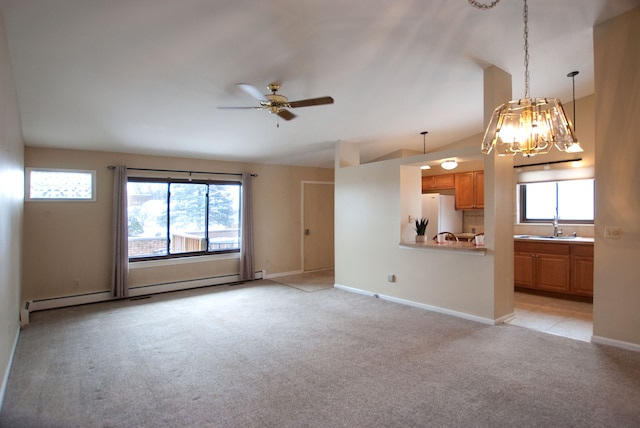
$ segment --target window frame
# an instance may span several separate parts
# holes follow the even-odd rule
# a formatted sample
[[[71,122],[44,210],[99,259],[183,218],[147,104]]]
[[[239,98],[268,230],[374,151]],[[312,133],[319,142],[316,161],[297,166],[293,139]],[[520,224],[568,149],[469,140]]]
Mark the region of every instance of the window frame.
[[[213,250],[209,250],[208,226],[209,206],[209,197],[207,197],[205,204],[205,229],[204,231],[207,243],[206,250],[185,252],[170,254],[171,241],[170,237],[171,233],[170,207],[171,203],[170,188],[170,183],[183,184],[229,185],[239,186],[241,196],[242,186],[241,181],[225,180],[191,179],[175,178],[141,177],[128,177],[126,182],[153,183],[167,183],[167,220],[166,224],[167,240],[167,254],[148,256],[137,256],[133,257],[129,256],[129,263],[137,263],[151,261],[183,259],[193,257],[197,257],[227,254],[239,253],[241,244],[239,240],[238,248],[233,248]],[[241,237],[242,232],[242,199],[240,196],[238,208],[238,222]]]
[[[526,217],[526,186],[530,184],[535,184],[541,182],[534,182],[518,183],[518,189],[519,201],[518,205],[519,211],[518,220],[520,224],[547,223],[554,220],[553,219],[541,218],[531,219]],[[590,220],[568,219],[558,219],[558,224],[568,225],[572,224],[579,225],[593,225],[595,221],[595,211],[594,213],[594,219]],[[562,182],[581,180],[593,180],[593,186],[594,208],[595,206],[595,179],[591,178],[575,178],[577,179],[561,180],[551,180],[547,182],[556,183],[556,196],[555,204],[557,213],[558,207],[558,198],[557,183]]]
[[[27,167],[25,167],[25,202],[95,202],[97,199],[97,170],[76,169],[59,168]],[[31,172],[42,172],[67,173],[90,174],[91,178],[91,198],[40,198],[31,196]]]

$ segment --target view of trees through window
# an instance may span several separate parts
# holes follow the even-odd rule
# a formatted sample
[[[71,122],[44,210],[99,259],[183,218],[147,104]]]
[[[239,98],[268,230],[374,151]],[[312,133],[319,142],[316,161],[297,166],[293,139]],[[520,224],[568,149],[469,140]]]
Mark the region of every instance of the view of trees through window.
[[[233,182],[210,182],[154,181],[130,178],[127,186],[128,200],[129,258],[156,258],[216,252],[238,251],[240,244],[240,200],[241,184]]]
[[[522,222],[543,221],[552,221],[556,215],[559,221],[565,223],[594,223],[594,179],[582,179],[580,180],[572,180],[552,182],[529,183],[520,185],[521,195],[521,204],[520,209]]]

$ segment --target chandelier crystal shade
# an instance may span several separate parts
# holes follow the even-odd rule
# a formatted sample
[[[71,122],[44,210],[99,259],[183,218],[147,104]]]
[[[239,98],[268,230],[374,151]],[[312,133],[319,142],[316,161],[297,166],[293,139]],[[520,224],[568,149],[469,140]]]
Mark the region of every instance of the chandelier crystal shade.
[[[556,98],[530,98],[529,93],[528,12],[527,0],[524,0],[524,39],[525,91],[524,98],[510,101],[499,106],[494,111],[485,132],[481,148],[482,153],[489,154],[494,150],[497,155],[502,156],[520,153],[527,157],[539,154],[546,154],[554,145],[559,151],[571,152],[580,147],[572,126],[567,117],[561,102]],[[496,1],[485,8],[493,7],[498,2]],[[474,1],[469,2],[477,7]]]
[[[486,129],[481,149],[484,154],[488,154],[495,148],[496,154],[504,156],[511,154],[521,153],[526,156],[532,156],[538,154],[546,154],[554,145],[558,150],[566,151],[578,141],[564,111],[562,104],[557,98],[525,98],[505,103],[495,109]]]

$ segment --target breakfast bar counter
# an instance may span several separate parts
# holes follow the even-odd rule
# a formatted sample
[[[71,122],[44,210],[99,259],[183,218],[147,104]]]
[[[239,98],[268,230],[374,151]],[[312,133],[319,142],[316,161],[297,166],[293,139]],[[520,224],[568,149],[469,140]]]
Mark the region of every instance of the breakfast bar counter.
[[[455,253],[480,255],[484,256],[486,253],[486,248],[483,246],[476,246],[475,243],[462,241],[446,241],[441,243],[431,240],[423,242],[414,242],[406,241],[400,242],[399,246],[402,248],[423,250],[444,251]]]

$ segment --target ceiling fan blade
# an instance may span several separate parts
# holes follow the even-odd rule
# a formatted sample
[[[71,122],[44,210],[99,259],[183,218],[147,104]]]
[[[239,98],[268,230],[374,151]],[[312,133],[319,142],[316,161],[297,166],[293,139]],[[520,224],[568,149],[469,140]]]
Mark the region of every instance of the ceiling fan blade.
[[[288,121],[293,119],[298,116],[285,109],[280,109],[277,114],[280,117]]]
[[[269,101],[261,91],[254,86],[249,84],[242,83],[238,83],[237,86],[251,96],[256,99],[263,102],[267,102],[268,103]]]
[[[319,105],[332,104],[334,101],[333,97],[327,96],[326,97],[322,97],[302,100],[292,101],[288,103],[291,108],[294,108]]]
[[[257,110],[261,110],[264,108],[262,107],[242,107],[224,106],[219,106],[218,109],[246,109]]]

